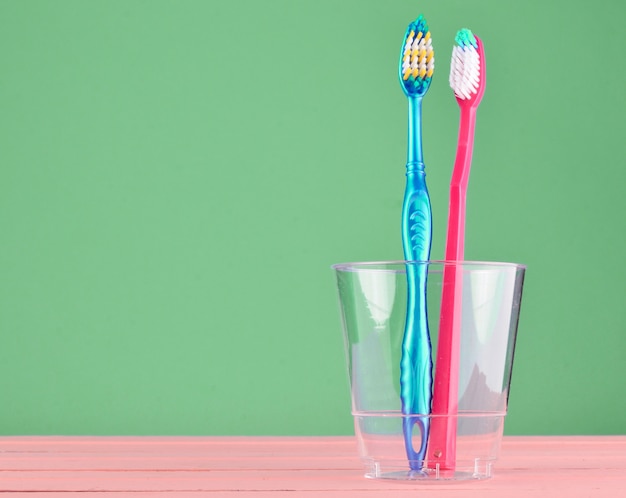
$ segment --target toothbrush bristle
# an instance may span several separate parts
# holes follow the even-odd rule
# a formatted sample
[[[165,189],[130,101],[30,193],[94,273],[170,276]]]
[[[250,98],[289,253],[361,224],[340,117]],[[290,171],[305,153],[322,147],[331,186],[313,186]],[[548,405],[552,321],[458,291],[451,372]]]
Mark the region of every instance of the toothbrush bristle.
[[[453,49],[449,81],[451,87],[458,98],[465,100],[470,99],[473,95],[477,94],[480,82],[481,63],[476,39],[469,29],[461,29],[455,38],[456,44]]]
[[[401,83],[406,94],[410,96],[423,96],[429,88],[434,70],[434,52],[432,46],[431,35],[427,23],[421,14],[417,20],[409,25],[406,32],[402,49],[400,61],[400,77]]]

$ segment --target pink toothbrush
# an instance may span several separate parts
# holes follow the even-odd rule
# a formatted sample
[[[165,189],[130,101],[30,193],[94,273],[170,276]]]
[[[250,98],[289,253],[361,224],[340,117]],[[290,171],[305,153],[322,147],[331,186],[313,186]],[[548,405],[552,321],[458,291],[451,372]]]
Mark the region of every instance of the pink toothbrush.
[[[445,257],[446,261],[464,261],[464,243],[466,196],[472,157],[476,112],[485,88],[485,61],[482,41],[466,29],[458,31],[451,61],[450,83],[460,108],[460,123],[456,156],[450,187],[448,226]],[[429,467],[435,467],[444,472],[454,472],[455,468],[459,373],[462,282],[462,269],[456,266],[444,265],[442,300],[433,393],[431,429],[428,450]]]

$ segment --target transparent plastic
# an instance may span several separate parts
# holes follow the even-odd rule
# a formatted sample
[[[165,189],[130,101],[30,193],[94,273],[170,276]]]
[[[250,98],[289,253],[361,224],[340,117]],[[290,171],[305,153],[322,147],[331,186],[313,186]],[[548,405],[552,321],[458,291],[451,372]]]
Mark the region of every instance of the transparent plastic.
[[[334,265],[339,293],[356,436],[361,458],[366,468],[366,477],[430,482],[490,478],[499,452],[507,406],[525,269],[522,265],[484,262],[398,262],[351,263]],[[407,300],[407,268],[410,264],[427,268],[427,311],[433,362],[436,370],[436,350],[445,268],[462,273],[460,336],[460,352],[457,376],[459,389],[457,404],[447,413],[411,414],[427,418],[432,422],[443,422],[454,427],[455,449],[453,467],[442,466],[437,460],[438,450],[429,446],[425,459],[416,466],[408,461],[403,435],[403,418],[400,391],[400,364]],[[421,446],[422,433],[416,428],[413,434],[413,447]]]

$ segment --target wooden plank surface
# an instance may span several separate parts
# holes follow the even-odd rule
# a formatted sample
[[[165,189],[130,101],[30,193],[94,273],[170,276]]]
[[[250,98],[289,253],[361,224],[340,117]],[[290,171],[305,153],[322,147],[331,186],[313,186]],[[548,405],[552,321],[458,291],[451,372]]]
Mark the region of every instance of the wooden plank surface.
[[[353,497],[407,497],[421,491],[421,496],[452,497],[583,497],[626,497],[626,436],[585,437],[508,437],[504,439],[500,460],[495,464],[495,477],[485,481],[429,484],[370,480],[364,478],[354,439],[350,437],[7,437],[0,437],[0,492],[3,496],[43,497],[52,498],[80,493],[81,498],[92,496],[102,498],[103,494],[153,496],[211,496],[263,498],[297,492],[296,496]]]

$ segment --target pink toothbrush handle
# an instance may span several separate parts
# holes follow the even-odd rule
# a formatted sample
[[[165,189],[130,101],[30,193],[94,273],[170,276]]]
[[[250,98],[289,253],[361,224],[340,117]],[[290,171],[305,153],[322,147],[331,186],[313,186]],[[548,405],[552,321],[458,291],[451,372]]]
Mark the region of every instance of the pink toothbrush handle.
[[[462,261],[464,257],[464,241],[466,210],[466,195],[470,172],[476,116],[476,108],[467,105],[464,101],[460,101],[460,120],[459,137],[454,167],[450,187],[450,191],[448,221],[445,258],[448,261]]]
[[[463,284],[462,268],[456,265],[444,265],[442,301],[435,376],[433,389],[432,420],[429,446],[428,451],[429,465],[438,464],[440,471],[454,471],[456,455],[456,428],[457,424],[459,369],[460,365],[460,334],[462,309],[461,305]],[[466,196],[472,155],[472,148],[475,124],[476,108],[460,100],[461,112],[458,147],[450,188],[449,213],[445,260],[460,262],[464,260],[464,243]]]

